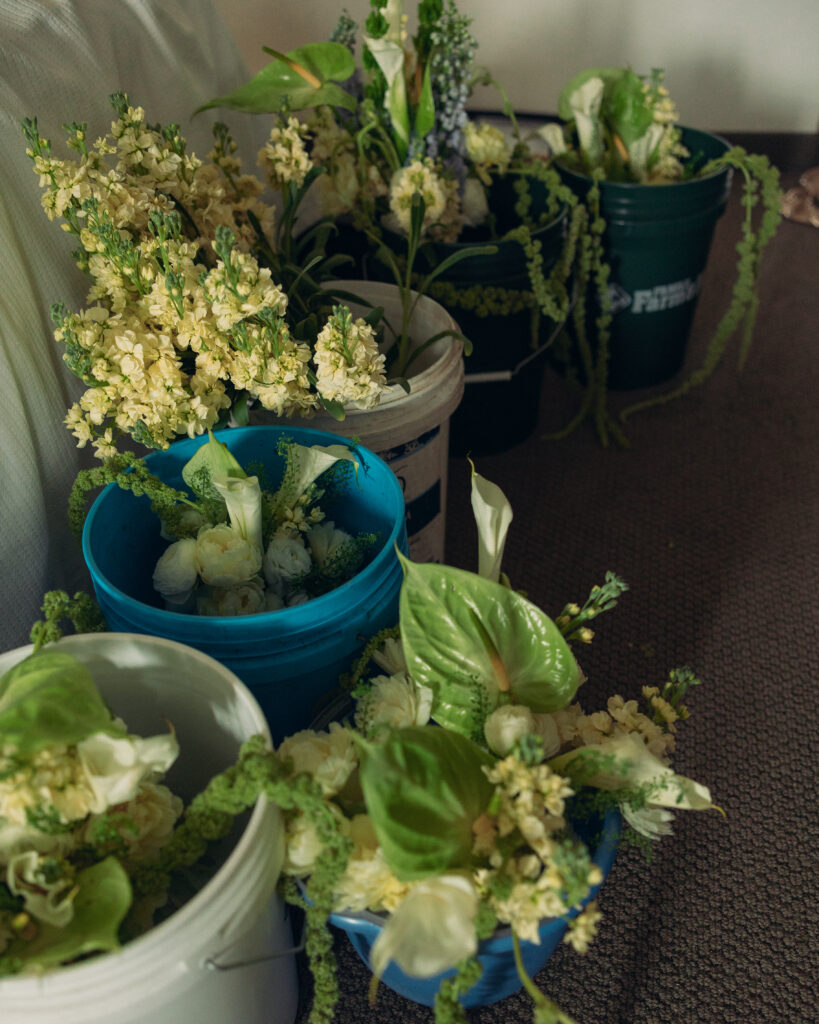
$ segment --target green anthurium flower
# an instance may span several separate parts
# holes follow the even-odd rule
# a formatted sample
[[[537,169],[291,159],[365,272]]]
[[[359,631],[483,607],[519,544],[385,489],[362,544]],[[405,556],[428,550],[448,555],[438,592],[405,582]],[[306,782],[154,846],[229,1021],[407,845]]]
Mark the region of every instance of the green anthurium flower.
[[[580,670],[566,642],[554,622],[526,598],[504,586],[463,570],[435,564],[415,564],[399,556],[406,574],[400,597],[400,624],[402,645],[411,679],[430,688],[435,695],[432,716],[438,722],[465,735],[482,739],[485,718],[499,704],[520,703],[537,712],[552,712],[569,704],[581,680]]]

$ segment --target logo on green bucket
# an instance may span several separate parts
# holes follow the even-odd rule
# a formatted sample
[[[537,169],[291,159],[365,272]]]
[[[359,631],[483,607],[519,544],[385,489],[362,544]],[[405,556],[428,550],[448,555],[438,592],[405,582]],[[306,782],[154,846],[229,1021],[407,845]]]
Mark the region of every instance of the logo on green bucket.
[[[609,298],[612,315],[627,309],[633,314],[653,313],[671,309],[691,301],[698,295],[701,284],[701,274],[694,279],[690,278],[666,284],[657,285],[646,289],[637,289],[631,294],[615,282],[609,285]]]

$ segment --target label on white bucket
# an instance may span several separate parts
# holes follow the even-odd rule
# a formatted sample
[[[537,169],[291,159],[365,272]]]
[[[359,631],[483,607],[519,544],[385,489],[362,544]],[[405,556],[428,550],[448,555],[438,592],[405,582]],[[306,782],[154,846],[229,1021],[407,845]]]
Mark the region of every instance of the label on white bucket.
[[[406,504],[406,519],[410,557],[415,561],[441,561],[443,552],[444,507],[445,497],[442,485],[442,477],[446,462],[448,441],[442,434],[441,428],[436,426],[419,437],[399,446],[378,453],[391,468],[401,484]]]

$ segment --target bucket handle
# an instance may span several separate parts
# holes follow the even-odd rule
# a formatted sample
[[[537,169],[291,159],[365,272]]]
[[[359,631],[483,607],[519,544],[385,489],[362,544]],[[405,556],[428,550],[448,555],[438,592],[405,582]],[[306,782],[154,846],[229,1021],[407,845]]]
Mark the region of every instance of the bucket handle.
[[[264,955],[235,962],[224,963],[218,962],[218,954],[205,960],[204,965],[208,970],[226,972],[245,967],[272,961],[302,952],[305,947],[306,920],[302,925],[301,932],[297,945],[282,950],[278,950]]]
[[[508,381],[512,380],[526,365],[537,357],[550,346],[563,328],[568,317],[578,298],[575,293],[564,320],[556,324],[555,328],[543,344],[529,354],[513,368],[509,370],[492,371],[475,373],[466,373],[464,377],[465,384],[486,383]]]

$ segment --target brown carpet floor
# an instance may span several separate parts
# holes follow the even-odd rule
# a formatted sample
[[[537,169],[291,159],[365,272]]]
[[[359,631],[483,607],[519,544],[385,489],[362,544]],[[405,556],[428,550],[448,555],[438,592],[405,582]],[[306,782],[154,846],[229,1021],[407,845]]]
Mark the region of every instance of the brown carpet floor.
[[[766,257],[755,341],[743,374],[737,374],[735,350],[705,386],[670,405],[637,415],[626,424],[631,450],[602,449],[588,424],[560,443],[543,440],[541,434],[566,422],[573,410],[571,394],[550,370],[544,377],[539,431],[505,454],[478,459],[478,470],[505,489],[515,513],[504,565],[513,583],[553,615],[569,600],[581,600],[609,568],[631,584],[618,607],[598,621],[595,642],[577,653],[589,680],[578,695],[586,710],[595,710],[614,692],[636,698],[643,683],[662,683],[669,668],[688,663],[704,682],[690,694],[691,719],[680,728],[675,768],[708,785],[727,815],[682,813],[648,865],[636,850],[622,848],[599,900],[604,916],[598,938],[583,958],[563,946],[535,980],[580,1024],[808,1024],[816,1019],[819,930],[817,903],[817,727],[819,536],[819,338],[819,230],[784,221]],[[340,1024],[433,1021],[432,1012],[381,987],[375,1007],[367,1004],[369,974],[343,935],[339,934]],[[717,230],[690,344],[687,371],[696,367],[730,290],[740,211],[735,193]],[[461,458],[450,460],[448,562],[475,569],[477,557],[468,494],[468,464]],[[531,1021],[531,1000],[523,993],[468,1014],[472,1024],[516,1024]],[[303,1005],[298,1020],[308,1019],[309,981],[302,962]],[[795,184],[798,167],[783,174],[783,185]],[[619,395],[615,408],[635,397]]]

